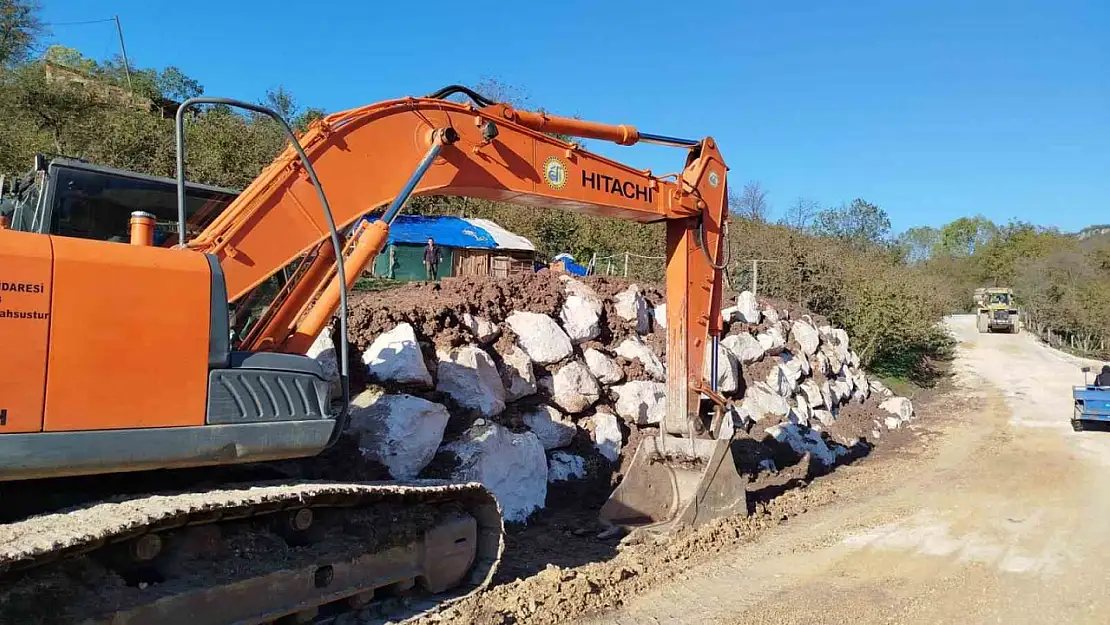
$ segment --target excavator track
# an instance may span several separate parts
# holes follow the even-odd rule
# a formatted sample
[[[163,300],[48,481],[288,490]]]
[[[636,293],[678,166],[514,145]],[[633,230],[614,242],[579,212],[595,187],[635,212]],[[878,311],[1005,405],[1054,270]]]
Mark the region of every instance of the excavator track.
[[[304,482],[252,485],[105,500],[0,525],[0,623],[163,624],[232,624],[329,622],[334,615],[366,608],[376,593],[406,591],[418,585],[442,606],[487,586],[496,570],[503,548],[503,525],[495,498],[480,484],[430,480],[407,482],[371,483]]]

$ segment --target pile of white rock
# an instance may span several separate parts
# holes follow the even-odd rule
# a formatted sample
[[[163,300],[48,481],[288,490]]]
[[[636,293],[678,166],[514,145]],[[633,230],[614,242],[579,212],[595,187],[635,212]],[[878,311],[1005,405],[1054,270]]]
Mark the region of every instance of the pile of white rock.
[[[616,294],[611,303],[623,332],[604,346],[598,340],[607,324],[604,302],[592,288],[568,276],[562,276],[566,298],[557,317],[515,310],[500,324],[470,314],[462,317],[477,342],[436,352],[434,361],[426,361],[413,326],[403,323],[380,335],[362,352],[361,359],[372,379],[408,391],[387,393],[375,385],[353,398],[349,433],[357,437],[362,454],[384,465],[395,479],[415,478],[441,450],[452,452],[457,459],[453,479],[481,481],[497,496],[507,522],[521,522],[545,504],[548,483],[585,477],[587,460],[565,449],[576,439],[592,442],[599,455],[612,463],[619,463],[629,424],[648,428],[659,424],[665,412],[665,363],[644,339],[666,326],[664,305],[652,307],[636,284]],[[724,313],[726,321],[760,326],[758,332],[729,334],[720,345],[718,389],[737,402],[732,424],[747,431],[758,426],[775,439],[830,465],[846,448],[843,442],[829,441],[823,430],[835,421],[841,406],[852,400],[865,401],[873,392],[883,396],[891,416],[874,427],[895,429],[914,414],[909,400],[893,397],[880,383],[866,379],[844,331],[814,324],[807,318],[793,321],[744,292]],[[472,424],[455,440],[443,441],[451,410],[428,397],[447,397],[453,409],[467,412]],[[754,382],[740,398],[743,367],[767,358],[780,360],[765,380]],[[524,431],[514,432],[496,421],[509,405],[524,400],[529,407],[523,414]],[[310,353],[334,371],[334,354],[329,341],[320,339]],[[491,352],[493,343],[508,328],[517,339],[508,352]],[[627,370],[633,361],[644,374],[628,380]]]

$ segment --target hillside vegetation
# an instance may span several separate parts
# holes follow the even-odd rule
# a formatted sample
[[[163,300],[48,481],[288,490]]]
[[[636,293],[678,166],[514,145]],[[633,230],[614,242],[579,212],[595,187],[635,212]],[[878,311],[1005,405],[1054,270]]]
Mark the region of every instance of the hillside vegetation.
[[[886,212],[863,199],[825,208],[800,198],[778,223],[770,223],[766,191],[757,183],[734,183],[729,205],[732,210],[730,284],[736,291],[751,283],[751,260],[760,259],[759,294],[788,300],[825,316],[857,337],[861,359],[878,373],[928,382],[931,359],[943,355],[949,344],[935,324],[945,313],[969,309],[974,287],[1005,283],[1016,288],[1031,327],[1053,341],[1090,352],[1105,351],[1110,330],[1110,247],[1104,234],[1081,238],[1020,223],[997,226],[981,218],[960,219],[939,229],[917,228],[894,238]],[[78,157],[97,163],[168,177],[174,172],[173,124],[161,104],[204,93],[202,83],[173,67],[133,69],[129,88],[119,60],[95,61],[70,48],[55,45],[36,55],[43,28],[28,0],[0,0],[0,118],[6,121],[0,137],[0,173],[22,174],[38,152]],[[631,279],[658,281],[663,278],[664,227],[463,198],[424,197],[410,201],[409,212],[490,218],[536,242],[542,260],[567,251],[582,262],[597,257],[599,271],[627,272]],[[284,145],[279,127],[269,119],[220,107],[207,107],[187,123],[188,178],[231,188],[244,188]],[[260,98],[301,130],[323,112],[299,107],[293,96],[280,86]],[[490,81],[478,86],[490,97],[520,102],[522,91]],[[96,87],[48,78],[48,64],[87,75]]]

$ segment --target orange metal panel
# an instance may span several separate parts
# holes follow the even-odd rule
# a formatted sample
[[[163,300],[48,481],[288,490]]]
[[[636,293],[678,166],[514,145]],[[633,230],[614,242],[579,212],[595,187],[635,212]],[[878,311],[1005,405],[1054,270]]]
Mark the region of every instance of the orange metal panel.
[[[211,287],[210,269],[203,255],[185,250],[138,246],[60,237],[52,238],[55,253],[53,311],[50,332],[49,374],[46,387],[45,431],[57,431],[203,425],[205,416]]]
[[[0,233],[0,344],[3,354],[0,358],[0,433],[19,433],[36,432],[42,430],[44,389],[47,363],[51,284],[52,254],[50,237],[2,229]]]

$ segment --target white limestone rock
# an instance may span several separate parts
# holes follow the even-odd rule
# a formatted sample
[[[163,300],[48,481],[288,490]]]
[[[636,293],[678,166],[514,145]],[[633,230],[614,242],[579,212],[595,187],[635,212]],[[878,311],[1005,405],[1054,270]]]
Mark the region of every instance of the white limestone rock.
[[[722,308],[721,313],[722,317],[722,321],[726,323],[730,323],[739,320],[739,309],[733,305],[732,307],[728,307]]]
[[[531,360],[523,349],[514,345],[509,353],[502,358],[502,364],[499,372],[504,389],[505,402],[513,402],[537,393],[537,383]]]
[[[580,413],[598,401],[602,389],[585,364],[577,361],[573,361],[561,367],[552,377],[552,399],[559,408],[568,413],[575,414]]]
[[[436,390],[445,393],[461,406],[477,411],[488,418],[501,413],[505,408],[505,389],[501,378],[490,356],[479,347],[468,345],[449,351],[442,351],[437,353],[439,360]]]
[[[893,392],[877,379],[873,379],[869,381],[869,387],[872,393],[878,394],[880,397],[887,398],[893,397]]]
[[[786,416],[789,411],[789,405],[785,397],[781,395],[764,381],[758,381],[746,390],[742,403],[743,410],[758,422],[768,415],[777,416]]]
[[[348,431],[358,436],[360,450],[363,455],[384,465],[394,479],[413,479],[431,462],[442,440],[449,414],[445,406],[406,394],[384,396],[371,390],[352,398]]]
[[[666,303],[664,302],[656,306],[652,310],[652,317],[656,326],[661,329],[665,330],[667,327],[667,312]]]
[[[523,522],[534,512],[544,507],[547,491],[548,466],[546,454],[537,436],[531,432],[516,434],[495,423],[483,422],[468,429],[459,440],[446,446],[446,450],[455,454],[460,463],[452,474],[452,478],[461,481],[478,481],[491,491],[501,507],[504,521]]]
[[[722,344],[718,344],[718,351],[717,392],[725,394],[732,394],[738,390],[740,377],[738,362],[733,354]],[[704,369],[706,380],[711,376],[712,340],[706,344]]]
[[[740,320],[747,323],[754,324],[760,323],[762,315],[759,303],[754,294],[749,291],[744,291],[739,294],[737,301],[737,314]]]
[[[533,362],[543,365],[556,363],[570,356],[572,352],[572,345],[570,339],[560,326],[549,316],[537,313],[515,311],[508,316],[506,321],[518,338],[519,344]]]
[[[725,347],[743,364],[750,364],[758,361],[763,358],[765,349],[757,339],[749,333],[745,332],[735,334],[731,334],[722,339],[721,344]]]
[[[596,349],[592,348],[587,348],[584,353],[584,357],[587,365],[590,371],[600,383],[607,385],[616,384],[623,380],[624,376],[623,370],[615,361]]]
[[[804,321],[799,320],[792,323],[791,330],[791,337],[798,343],[806,357],[815,355],[820,345],[819,336],[817,330]]]
[[[585,427],[589,430],[595,447],[599,453],[612,463],[619,462],[620,454],[623,444],[623,437],[617,416],[610,412],[599,409],[595,415],[584,420]]]
[[[881,403],[879,407],[889,413],[899,418],[903,421],[907,421],[913,418],[914,414],[912,403],[908,398],[895,396],[885,400]]]
[[[461,320],[462,325],[469,329],[470,331],[481,344],[488,344],[497,339],[500,335],[500,329],[486,318],[468,313],[463,313]]]
[[[649,304],[643,296],[638,285],[633,284],[615,296],[615,308],[618,315],[625,320],[635,322],[636,329],[639,334],[647,334],[650,330]]]
[[[656,425],[662,420],[666,410],[666,387],[664,383],[644,381],[632,381],[611,388],[617,398],[615,409],[618,415],[624,419],[639,425]]]
[[[827,466],[834,465],[837,456],[828,446],[820,434],[809,428],[795,424],[785,423],[766,428],[765,432],[776,440],[787,444],[797,453],[801,455],[808,453],[816,460]]]
[[[331,337],[331,328],[325,328],[308,349],[306,356],[315,360],[319,363],[333,393],[341,391],[341,382],[338,353]]]
[[[786,342],[785,338],[780,329],[776,327],[772,327],[766,331],[758,334],[757,339],[764,351],[764,355],[776,355],[780,354],[785,350]]]
[[[574,423],[553,407],[545,405],[541,405],[523,415],[523,422],[539,439],[545,450],[551,450],[565,447],[571,444],[576,433],[577,429]]]
[[[762,309],[762,313],[763,317],[771,323],[774,324],[778,323],[781,319],[779,312],[774,308],[769,306]]]
[[[560,451],[555,451],[548,456],[548,483],[582,479],[586,477],[586,468],[585,459],[578,455]]]
[[[768,374],[766,380],[766,384],[779,395],[785,398],[793,396],[797,389],[797,377],[794,370],[786,364],[779,363]]]
[[[595,295],[576,295],[568,295],[560,311],[560,319],[566,333],[574,343],[581,343],[592,340],[600,334],[601,328],[600,317],[602,310],[601,300]]]
[[[805,379],[799,386],[799,395],[804,396],[808,404],[812,407],[817,408],[825,405],[824,397],[821,391],[820,386],[814,379]]]
[[[424,360],[412,326],[407,323],[401,323],[388,332],[380,334],[362,354],[362,360],[371,376],[378,380],[390,382],[428,386],[432,386],[432,378]]]
[[[826,427],[831,427],[835,422],[835,417],[831,411],[823,409],[814,409],[812,412],[812,418]]]
[[[632,361],[639,361],[653,378],[661,381],[666,379],[666,373],[663,364],[650,348],[637,337],[633,336],[625,339],[619,344],[616,350],[617,355]]]

